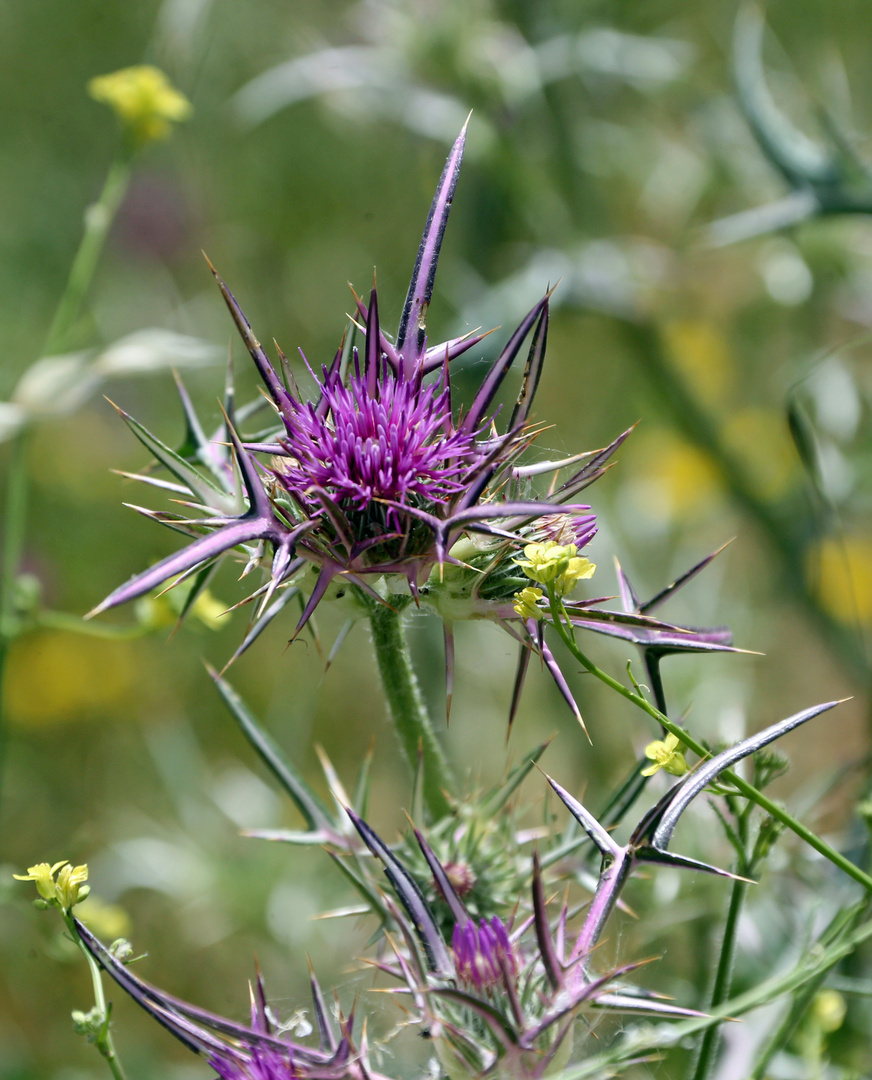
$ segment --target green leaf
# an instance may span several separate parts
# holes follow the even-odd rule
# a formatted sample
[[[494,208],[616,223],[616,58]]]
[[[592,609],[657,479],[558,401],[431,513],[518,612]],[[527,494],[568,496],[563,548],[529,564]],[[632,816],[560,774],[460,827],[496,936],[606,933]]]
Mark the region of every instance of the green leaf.
[[[235,690],[207,663],[207,668],[222,698],[252,746],[294,802],[312,830],[321,830],[332,836],[338,831],[325,806],[298,772],[284,756],[277,745],[252,714]]]
[[[220,488],[152,434],[132,417],[117,406],[113,406],[134,434],[162,465],[166,467],[175,477],[188,486],[192,493],[204,504],[229,515],[238,513],[241,509],[238,498]]]

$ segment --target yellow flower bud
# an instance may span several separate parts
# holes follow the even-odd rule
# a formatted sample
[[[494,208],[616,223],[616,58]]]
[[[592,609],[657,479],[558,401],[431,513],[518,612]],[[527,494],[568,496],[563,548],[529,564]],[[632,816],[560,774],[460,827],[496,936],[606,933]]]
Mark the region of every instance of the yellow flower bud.
[[[543,612],[538,606],[538,602],[543,596],[543,590],[532,587],[526,587],[515,594],[513,606],[516,614],[525,619],[533,619],[540,620],[543,616]]]
[[[816,995],[813,1002],[812,1010],[814,1018],[823,1032],[832,1033],[840,1028],[844,1020],[847,1009],[845,998],[837,991],[829,988],[819,991]]]
[[[184,121],[191,115],[192,107],[187,98],[172,86],[164,73],[156,67],[144,65],[130,67],[91,79],[88,84],[88,93],[97,101],[109,105],[117,115],[126,133],[135,145],[139,146],[166,138],[170,134],[171,124]]]
[[[569,594],[580,580],[591,578],[595,572],[596,566],[585,557],[573,557],[568,560],[567,570],[556,580],[556,590],[559,595],[564,596]]]

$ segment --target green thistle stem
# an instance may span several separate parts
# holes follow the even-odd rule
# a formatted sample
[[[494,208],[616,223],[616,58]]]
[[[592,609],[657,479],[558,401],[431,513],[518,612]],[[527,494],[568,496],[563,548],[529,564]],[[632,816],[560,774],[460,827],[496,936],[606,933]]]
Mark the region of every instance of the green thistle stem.
[[[552,591],[550,597],[553,623],[569,651],[590,673],[645,712],[702,759],[710,753],[685,730],[676,724],[639,694],[631,690],[599,668],[578,648],[562,602]],[[867,890],[872,892],[872,878],[801,823],[780,805],[774,802],[729,768],[721,774],[721,779],[731,784],[743,795],[789,829]]]
[[[732,984],[732,976],[736,953],[738,925],[749,887],[748,881],[735,880],[732,884],[729,906],[723,932],[719,960],[712,987],[707,1012],[716,1009],[728,999]],[[701,1041],[695,1065],[690,1075],[692,1080],[705,1080],[715,1062],[722,1036],[720,1026],[711,1026],[705,1032]],[[737,872],[745,874],[746,868],[741,866]]]
[[[384,605],[369,602],[369,615],[376,658],[390,713],[406,757],[414,773],[421,766],[423,773],[423,798],[435,821],[451,813],[450,794],[453,788],[453,781],[447,761],[433,729],[410,658],[402,623],[402,613]]]
[[[110,1008],[107,1004],[103,988],[101,970],[98,963],[85,946],[78,934],[73,917],[70,912],[64,912],[64,920],[73,939],[88,962],[93,988],[95,1004],[104,1019],[100,1031],[94,1037],[94,1044],[106,1061],[115,1080],[126,1080],[125,1074],[115,1050],[109,1026]]]

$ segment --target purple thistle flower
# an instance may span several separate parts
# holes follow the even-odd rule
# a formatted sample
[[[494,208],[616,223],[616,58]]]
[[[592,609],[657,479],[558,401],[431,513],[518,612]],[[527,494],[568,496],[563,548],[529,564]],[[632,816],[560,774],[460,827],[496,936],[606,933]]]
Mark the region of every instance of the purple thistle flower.
[[[527,527],[544,516],[560,514],[583,544],[597,531],[589,506],[570,501],[603,471],[603,462],[620,440],[572,475],[549,502],[523,491],[522,497],[497,499],[495,493],[520,487],[524,473],[513,472],[517,459],[536,436],[525,426],[545,355],[549,293],[534,305],[490,368],[467,413],[454,420],[448,373],[449,362],[483,340],[480,332],[428,347],[425,325],[439,254],[465,146],[465,126],[449,155],[433,201],[395,340],[381,330],[375,288],[368,303],[355,296],[363,340],[362,349],[339,350],[329,368],[322,367],[314,400],[302,399],[282,353],[280,373],[266,354],[232,294],[216,274],[220,290],[265,385],[281,431],[264,442],[244,442],[236,433],[231,400],[222,439],[231,442],[233,461],[209,446],[186,403],[189,435],[198,446],[196,460],[211,472],[209,478],[122,413],[137,435],[181,483],[156,482],[192,498],[188,505],[207,515],[188,519],[145,511],[150,516],[197,539],[117,589],[93,611],[92,615],[133,599],[174,578],[203,572],[228,550],[243,548],[252,567],[272,548],[269,581],[253,593],[261,600],[259,615],[239,651],[248,646],[284,604],[284,595],[297,573],[311,563],[321,571],[296,628],[301,630],[337,574],[382,601],[369,582],[384,575],[404,575],[415,598],[435,565],[464,565],[450,550],[460,538],[479,534],[522,545]],[[521,391],[506,429],[498,435],[492,422],[495,397],[528,336],[531,340]],[[255,460],[254,455],[269,455],[268,465]]]
[[[137,477],[159,488],[172,491],[195,515],[140,510],[147,516],[194,538],[188,545],[121,585],[90,614],[97,614],[171,582],[194,577],[182,614],[192,606],[218,559],[235,549],[247,559],[243,575],[262,565],[269,576],[248,598],[260,601],[235,660],[296,596],[303,607],[294,633],[301,631],[337,577],[378,601],[402,608],[410,594],[442,616],[445,630],[446,694],[449,711],[453,685],[454,651],[453,623],[459,618],[488,618],[509,630],[521,645],[509,723],[513,720],[532,653],[538,655],[580,723],[581,713],[544,635],[545,610],[536,620],[518,613],[513,598],[527,583],[513,559],[530,542],[551,541],[581,551],[596,534],[596,519],[589,506],[573,501],[609,468],[609,459],[630,432],[625,430],[606,448],[556,461],[522,464],[518,461],[538,436],[527,421],[543,366],[549,319],[549,292],[533,306],[490,367],[467,412],[455,418],[451,398],[449,363],[484,339],[480,332],[429,346],[425,326],[442,241],[458,177],[466,136],[465,127],[452,147],[433,200],[395,340],[381,329],[375,288],[367,302],[354,295],[363,343],[359,350],[345,340],[330,365],[313,372],[317,392],[310,401],[301,396],[283,353],[277,366],[269,359],[228,287],[215,275],[226,303],[265,386],[278,429],[256,441],[243,440],[235,429],[252,410],[235,410],[232,389],[228,389],[224,423],[212,440],[207,439],[181,386],[187,431],[184,449],[175,453],[123,412],[122,417],[173,478]],[[598,599],[566,603],[577,626],[621,637],[683,646],[691,640],[686,632],[638,611],[602,611]],[[495,427],[494,400],[528,337],[529,345],[520,392],[504,430]],[[543,472],[565,477],[542,499],[532,485]],[[306,569],[318,570],[314,585]]]
[[[481,992],[503,983],[507,979],[516,979],[518,971],[518,961],[505,926],[496,915],[489,920],[482,919],[478,927],[472,918],[464,924],[456,923],[452,935],[452,948],[457,978],[460,984]]]
[[[449,390],[436,384],[422,386],[420,374],[409,381],[387,369],[369,387],[358,370],[346,387],[337,371],[320,384],[321,400],[327,406],[326,414],[309,402],[301,403],[292,398],[281,416],[288,436],[278,440],[287,459],[278,458],[274,474],[282,485],[314,517],[320,509],[316,498],[308,494],[313,489],[328,490],[335,501],[352,513],[366,513],[374,501],[388,505],[386,516],[389,530],[400,525],[400,507],[410,500],[426,503],[444,502],[462,489],[460,478],[482,454],[473,432],[457,431],[445,436],[445,428],[451,424]],[[362,532],[366,525],[362,523],[355,532]]]

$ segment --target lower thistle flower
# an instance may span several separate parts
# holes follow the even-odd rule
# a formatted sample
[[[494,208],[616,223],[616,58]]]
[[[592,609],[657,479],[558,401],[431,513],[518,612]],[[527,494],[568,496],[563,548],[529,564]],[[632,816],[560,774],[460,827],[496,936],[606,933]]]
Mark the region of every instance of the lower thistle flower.
[[[515,908],[526,907],[523,917],[515,916],[509,926],[498,916],[474,920],[446,870],[418,830],[413,835],[452,924],[450,948],[443,933],[444,920],[406,865],[356,813],[346,810],[368,850],[382,862],[400,905],[384,896],[384,909],[400,927],[399,942],[388,936],[397,962],[379,961],[377,966],[405,985],[402,991],[411,995],[421,1024],[435,1043],[439,1061],[450,1078],[493,1076],[531,1080],[561,1072],[572,1050],[574,1022],[583,1011],[592,1007],[676,1017],[701,1015],[649,996],[616,992],[615,982],[639,965],[629,964],[597,977],[589,972],[578,955],[565,955],[566,928],[569,912],[565,902],[553,927],[549,918],[540,864],[533,856],[531,899],[516,898]],[[578,937],[581,941],[592,922],[588,916]],[[598,931],[602,924],[596,912],[593,919]]]
[[[311,975],[313,1010],[319,1036],[317,1047],[290,1038],[273,1020],[260,973],[250,988],[251,1018],[249,1025],[240,1024],[173,997],[136,976],[77,919],[76,929],[84,945],[109,975],[144,1009],[192,1051],[203,1056],[222,1080],[387,1080],[370,1067],[365,1024],[358,1044],[353,1041],[354,1015],[338,1017],[338,1033],[332,1025],[318,981]]]

